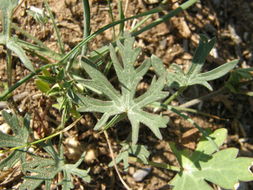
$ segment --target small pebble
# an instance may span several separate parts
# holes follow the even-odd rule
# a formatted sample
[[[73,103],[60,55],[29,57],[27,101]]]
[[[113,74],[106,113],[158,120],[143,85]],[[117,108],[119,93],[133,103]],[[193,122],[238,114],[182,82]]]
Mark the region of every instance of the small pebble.
[[[149,176],[150,171],[151,173],[151,168],[144,168],[137,170],[133,175],[133,179],[137,182],[141,182],[148,174]]]

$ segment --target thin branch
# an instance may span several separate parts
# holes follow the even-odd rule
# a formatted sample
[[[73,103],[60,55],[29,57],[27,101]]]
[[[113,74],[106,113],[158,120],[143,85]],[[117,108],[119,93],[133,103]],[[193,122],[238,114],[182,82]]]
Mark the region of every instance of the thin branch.
[[[123,179],[118,169],[115,159],[111,144],[107,133],[108,132],[104,131],[104,136],[105,134],[106,139],[110,152],[111,156],[113,161],[114,167],[120,180],[124,186],[127,190],[132,190],[126,183]]]
[[[225,92],[226,88],[227,87],[223,87],[218,90],[208,94],[199,98],[194,99],[187,102],[179,106],[180,107],[185,108],[190,107],[194,105],[198,104],[205,100],[209,99],[222,93]]]

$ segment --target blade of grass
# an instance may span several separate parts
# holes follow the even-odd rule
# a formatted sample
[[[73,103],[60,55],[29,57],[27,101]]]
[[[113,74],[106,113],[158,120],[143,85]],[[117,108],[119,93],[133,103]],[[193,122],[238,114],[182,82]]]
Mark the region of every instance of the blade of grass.
[[[90,1],[86,0],[81,1],[83,2],[83,18],[84,16],[83,22],[84,26],[83,33],[83,38],[87,38],[90,34],[91,29],[90,28],[90,9],[89,2]],[[85,44],[82,49],[82,56],[85,56],[87,52],[88,46],[88,44]]]
[[[109,11],[109,15],[111,19],[112,23],[116,22],[115,21],[114,16],[113,18],[113,13],[112,9],[111,2],[110,0],[107,0],[107,3],[109,8],[108,13]],[[113,34],[113,38],[115,41],[116,37],[116,33],[115,28],[116,27],[112,26]]]
[[[125,19],[125,16],[123,10],[122,0],[118,0],[118,8],[119,16],[119,20],[121,20]],[[124,32],[124,24],[125,24],[123,21],[121,24],[120,22],[119,32],[119,36],[123,34]]]
[[[149,15],[147,16],[135,25],[130,31],[132,34],[134,32],[142,25],[150,18],[153,16],[151,15]]]
[[[150,24],[137,31],[132,33],[133,36],[136,36],[156,26],[159,24],[168,20],[172,17],[176,15],[182,11],[185,10],[191,6],[198,1],[196,0],[188,0],[177,8],[171,11],[167,14],[160,18],[159,18]]]

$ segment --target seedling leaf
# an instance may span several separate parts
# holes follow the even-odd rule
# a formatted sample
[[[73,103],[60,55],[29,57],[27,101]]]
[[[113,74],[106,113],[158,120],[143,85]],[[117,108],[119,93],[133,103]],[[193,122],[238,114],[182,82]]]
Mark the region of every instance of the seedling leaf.
[[[141,65],[135,69],[134,64],[140,51],[138,48],[133,48],[134,38],[127,36],[123,43],[117,40],[117,45],[122,62],[117,57],[114,47],[110,44],[110,55],[120,84],[121,92],[115,89],[111,83],[107,79],[94,65],[87,61],[82,63],[85,70],[92,79],[86,80],[82,80],[82,84],[89,87],[89,89],[96,89],[93,91],[99,91],[109,99],[107,101],[79,95],[80,99],[79,110],[81,112],[99,112],[104,114],[93,129],[97,130],[103,127],[110,117],[116,115],[126,113],[132,126],[132,139],[133,143],[137,143],[140,123],[142,123],[149,127],[154,134],[160,139],[163,138],[158,128],[165,128],[169,118],[147,112],[142,109],[147,105],[167,97],[167,93],[162,91],[165,84],[165,75],[160,76],[159,79],[153,78],[149,89],[142,95],[136,98],[135,95],[137,86],[150,67],[154,59],[148,59]]]
[[[89,182],[90,178],[88,174],[88,170],[86,170],[78,169],[78,167],[81,163],[84,158],[85,154],[86,153],[83,153],[79,160],[74,164],[66,164],[64,159],[63,152],[63,148],[61,145],[61,149],[59,153],[57,153],[51,144],[47,144],[44,148],[50,155],[53,158],[44,158],[36,156],[32,156],[33,160],[28,161],[22,164],[24,172],[28,172],[33,174],[34,175],[26,176],[24,177],[24,181],[22,185],[20,187],[21,190],[31,189],[32,190],[36,189],[41,183],[45,182],[46,188],[46,189],[50,189],[50,186],[52,181],[57,174],[61,172],[63,173],[63,180],[58,184],[63,186],[61,187],[66,190],[70,189],[74,187],[73,185],[71,176],[76,175],[82,178],[84,181]]]
[[[14,136],[2,133],[1,131],[0,134],[0,147],[14,147],[21,146],[27,143],[27,141],[29,134],[28,128],[26,128],[30,126],[21,126],[17,117],[17,116],[11,114],[5,111],[2,111],[2,113],[3,117],[6,122],[11,128],[13,130]]]
[[[26,68],[33,72],[35,72],[34,68],[32,64],[26,55],[23,49],[12,39],[11,39],[9,40],[8,40],[6,45],[8,49],[12,50],[13,52],[17,54],[17,55],[20,59]]]
[[[128,160],[129,162],[129,156],[134,156],[138,158],[145,164],[149,163],[148,162],[148,160],[147,160],[150,154],[149,152],[144,145],[140,145],[134,144],[131,145],[127,144],[121,144],[123,145],[120,151],[115,160],[116,160],[116,164],[120,163],[122,160],[124,164],[124,170],[127,170],[129,166]],[[109,165],[111,168],[114,164],[113,161],[111,161]]]
[[[235,67],[239,60],[235,60],[224,64],[212,70],[207,72],[201,73],[201,70],[205,62],[205,60],[207,56],[213,47],[215,42],[215,39],[208,40],[208,38],[202,35],[201,35],[199,44],[196,50],[193,58],[192,63],[188,71],[188,72],[185,73],[178,65],[174,64],[171,65],[169,71],[165,72],[167,73],[167,85],[171,87],[187,87],[193,85],[199,84],[204,86],[210,90],[212,90],[212,86],[207,82],[213,80],[220,78],[226,74]],[[154,58],[153,66],[155,70],[155,71],[158,75],[162,75],[166,70],[162,63],[158,58]]]
[[[28,142],[29,132],[29,121],[27,117],[26,116],[23,120],[23,124],[21,125],[19,120],[16,115],[12,115],[6,111],[2,111],[2,115],[5,121],[11,128],[14,134],[14,135],[5,134],[1,132],[0,133],[0,146],[1,148],[6,147],[10,148],[24,145]],[[6,158],[0,162],[0,169],[6,168],[10,168],[17,163],[20,159],[24,158],[25,154],[25,150],[15,150]]]
[[[174,186],[174,190],[188,189],[189,190],[213,190],[206,181],[213,183],[223,188],[228,189],[233,189],[234,185],[240,181],[249,181],[253,180],[253,174],[249,169],[253,162],[252,158],[241,157],[237,158],[238,150],[234,148],[230,148],[216,152],[214,148],[210,142],[202,137],[195,151],[191,155],[189,152],[177,150],[175,146],[171,143],[171,147],[177,158],[182,168],[182,169],[173,179],[170,184]],[[225,139],[227,135],[227,131],[224,129],[220,129],[209,135],[212,139],[213,137],[215,142],[218,146],[221,146]]]

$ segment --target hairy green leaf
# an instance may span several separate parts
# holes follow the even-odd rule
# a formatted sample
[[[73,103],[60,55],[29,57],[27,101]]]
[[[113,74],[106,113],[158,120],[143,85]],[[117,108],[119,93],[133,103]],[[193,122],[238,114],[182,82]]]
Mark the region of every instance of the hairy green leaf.
[[[147,160],[150,154],[149,152],[144,145],[140,145],[134,144],[131,145],[127,144],[121,144],[123,145],[120,151],[115,160],[116,160],[116,164],[120,163],[122,160],[124,164],[124,170],[127,170],[129,166],[129,164],[128,162],[129,156],[134,156],[138,158],[145,164],[149,163],[148,162],[148,160]],[[113,161],[111,161],[109,165],[111,168],[114,164]]]
[[[205,62],[205,60],[207,56],[213,47],[215,42],[215,39],[208,40],[205,36],[201,35],[200,41],[193,58],[192,63],[189,69],[186,73],[177,65],[176,64],[172,64],[167,72],[167,85],[171,87],[185,87],[198,84],[204,86],[210,90],[212,90],[212,88],[208,82],[209,81],[217,79],[225,75],[226,74],[235,67],[239,60],[235,60],[224,64],[212,70],[207,72],[201,73],[201,70]],[[155,72],[159,75],[163,75],[166,70],[161,61],[158,61],[158,58],[154,58],[155,61],[152,64],[155,70]]]
[[[34,174],[32,175],[24,177],[24,181],[20,188],[22,190],[27,190],[25,189],[33,190],[37,188],[41,183],[45,182],[46,189],[50,189],[50,184],[51,186],[52,181],[57,174],[63,172],[63,177],[62,181],[60,181],[59,185],[62,185],[62,189],[68,190],[74,187],[71,176],[74,175],[81,177],[84,181],[89,182],[91,177],[88,174],[89,170],[83,170],[78,168],[81,163],[84,159],[85,153],[83,153],[79,160],[74,164],[66,164],[64,159],[63,152],[63,147],[61,146],[60,153],[57,153],[51,144],[49,144],[44,146],[44,149],[49,153],[52,158],[44,158],[36,156],[32,156],[33,159],[26,162],[22,164],[23,170],[26,172]]]
[[[213,190],[206,181],[213,183],[223,188],[228,189],[233,189],[234,185],[240,181],[249,181],[253,180],[253,174],[249,169],[253,162],[253,158],[239,157],[237,159],[238,150],[234,148],[230,148],[223,150],[219,151],[215,153],[215,149],[209,141],[203,138],[202,138],[198,144],[196,150],[192,154],[188,153],[190,152],[177,150],[174,144],[171,144],[172,151],[176,156],[182,169],[173,179],[170,184],[174,186],[174,190],[180,190],[184,189],[193,190]],[[215,143],[219,146],[221,146],[225,140],[228,132],[224,129],[219,129],[214,132],[209,136],[214,139]]]
[[[2,114],[5,121],[11,128],[14,134],[15,135],[10,135],[0,132],[0,147],[14,147],[21,146],[27,143],[27,140],[29,135],[29,131],[28,127],[30,126],[23,126],[21,125],[19,120],[16,115],[12,115],[5,111],[2,111]]]
[[[149,59],[135,69],[134,64],[140,52],[140,49],[132,47],[135,39],[129,36],[122,42],[117,41],[117,45],[121,59],[119,59],[114,48],[110,44],[110,54],[120,85],[121,92],[114,88],[112,84],[108,80],[93,64],[87,61],[83,63],[83,67],[90,77],[92,79],[79,81],[90,89],[103,93],[109,100],[102,100],[89,97],[90,96],[83,97],[79,95],[81,100],[79,103],[80,107],[78,110],[81,112],[98,112],[103,113],[102,117],[97,123],[95,127],[96,130],[102,128],[111,116],[126,113],[132,126],[132,140],[135,144],[138,139],[138,135],[140,124],[141,123],[149,127],[156,136],[161,139],[162,136],[158,128],[163,128],[167,126],[168,118],[157,115],[144,111],[145,106],[162,99],[166,97],[168,93],[162,91],[165,84],[165,75],[161,76],[157,79],[154,77],[148,90],[143,94],[138,97],[135,97],[137,86],[150,67],[154,59]]]
[[[8,40],[6,45],[8,49],[12,50],[15,54],[16,53],[19,58],[22,62],[26,68],[33,72],[35,72],[34,68],[31,62],[26,55],[23,49],[13,40]]]
[[[11,128],[14,134],[13,135],[5,134],[1,132],[0,133],[0,147],[2,148],[7,147],[9,148],[16,147],[24,145],[28,142],[29,132],[29,125],[30,125],[28,117],[23,118],[23,123],[18,119],[16,115],[12,115],[6,111],[2,111],[2,115],[5,121]],[[16,150],[12,152],[9,156],[0,162],[0,169],[6,168],[10,168],[14,165],[19,161],[24,158],[26,152],[22,149],[18,150]]]

